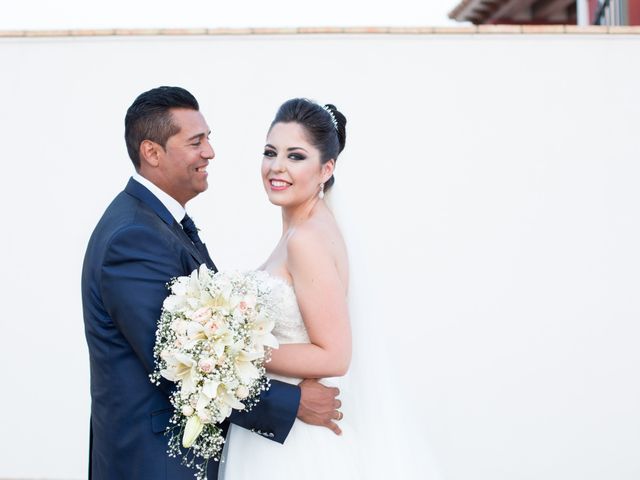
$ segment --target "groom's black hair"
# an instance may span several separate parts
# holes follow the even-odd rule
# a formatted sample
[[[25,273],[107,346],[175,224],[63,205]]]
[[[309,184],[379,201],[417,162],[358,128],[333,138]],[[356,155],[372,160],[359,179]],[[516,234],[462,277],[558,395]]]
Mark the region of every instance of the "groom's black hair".
[[[183,108],[195,110],[199,110],[199,104],[193,95],[185,89],[178,87],[162,86],[145,92],[138,96],[127,111],[125,118],[125,139],[128,152],[137,172],[140,167],[140,160],[139,151],[141,143],[145,140],[150,140],[159,144],[164,148],[168,139],[179,132],[179,127],[174,124],[170,109],[175,108]]]

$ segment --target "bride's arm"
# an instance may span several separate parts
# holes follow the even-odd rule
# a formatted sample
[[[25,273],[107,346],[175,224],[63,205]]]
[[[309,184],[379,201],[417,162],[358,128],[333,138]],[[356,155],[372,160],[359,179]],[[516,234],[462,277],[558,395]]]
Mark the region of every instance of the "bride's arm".
[[[311,344],[293,344],[281,345],[279,349],[273,350],[271,360],[266,366],[268,371],[289,377],[308,378],[320,378],[344,375],[348,369],[351,357],[351,335],[346,297],[346,287],[342,282],[329,247],[326,243],[329,239],[313,226],[306,226],[297,230],[288,241],[287,250],[287,267],[292,278],[298,303],[310,340]]]

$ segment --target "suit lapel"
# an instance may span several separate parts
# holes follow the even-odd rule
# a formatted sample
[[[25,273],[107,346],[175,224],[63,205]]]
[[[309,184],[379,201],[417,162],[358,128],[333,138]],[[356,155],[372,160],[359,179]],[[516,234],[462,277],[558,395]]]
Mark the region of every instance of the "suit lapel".
[[[142,202],[159,216],[176,237],[186,248],[199,265],[203,263],[207,263],[207,259],[198,250],[169,211],[156,196],[151,193],[147,188],[132,178],[131,178],[125,188],[125,192],[136,198]]]
[[[199,265],[205,263],[207,263],[206,260],[187,235],[179,224],[173,218],[172,231],[178,238],[187,248],[194,259],[197,260]]]

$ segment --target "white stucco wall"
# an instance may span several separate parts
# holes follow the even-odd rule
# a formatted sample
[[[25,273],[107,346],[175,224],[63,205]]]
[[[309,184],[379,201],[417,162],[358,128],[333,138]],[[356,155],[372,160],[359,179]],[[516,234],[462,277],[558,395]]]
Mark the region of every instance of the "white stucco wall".
[[[138,93],[158,85],[182,85],[195,94],[212,128],[216,158],[210,170],[210,189],[189,205],[219,268],[246,268],[260,265],[279,237],[279,213],[266,201],[258,179],[265,130],[280,102],[298,95],[336,104],[349,117],[347,147],[338,164],[336,190],[345,206],[339,214],[355,233],[348,240],[355,265],[369,265],[353,272],[356,292],[371,296],[370,321],[389,329],[392,341],[407,341],[407,362],[420,362],[424,376],[405,380],[420,390],[420,398],[408,398],[448,480],[635,480],[640,477],[640,348],[640,224],[638,220],[640,161],[638,136],[640,68],[640,36],[545,35],[293,36],[139,37],[0,39],[2,168],[0,195],[3,223],[0,248],[2,306],[0,362],[3,380],[0,478],[86,478],[89,415],[88,359],[82,324],[79,283],[84,248],[96,221],[113,196],[122,189],[131,171],[123,140],[123,113]]]

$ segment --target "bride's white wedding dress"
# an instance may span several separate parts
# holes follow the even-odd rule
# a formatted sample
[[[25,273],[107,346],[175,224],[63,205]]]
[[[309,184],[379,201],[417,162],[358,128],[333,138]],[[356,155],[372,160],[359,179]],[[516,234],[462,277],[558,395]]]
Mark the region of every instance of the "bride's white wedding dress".
[[[347,418],[338,423],[344,433],[339,437],[327,428],[309,425],[297,419],[283,445],[236,425],[231,425],[226,441],[219,476],[220,480],[291,480],[298,479],[321,480],[356,480],[361,478],[357,463],[356,438]],[[294,290],[284,279],[268,275],[268,281],[271,285],[271,294],[280,306],[282,315],[275,325],[273,333],[281,344],[294,343],[309,343],[309,338],[297,302]],[[302,379],[285,377],[269,374],[269,377],[297,385]],[[323,380],[323,383],[340,386],[339,379]]]
[[[371,262],[362,246],[376,238],[375,231],[364,231],[359,219],[362,214],[352,202],[341,200],[339,190],[333,189],[324,201],[331,200],[332,208],[348,246],[350,267],[349,306],[353,344],[352,360],[348,376],[325,381],[340,388],[344,419],[338,423],[344,434],[339,437],[326,428],[308,425],[297,419],[284,445],[232,424],[225,446],[219,476],[220,480],[440,480],[444,479],[435,461],[429,440],[429,430],[421,399],[429,391],[423,380],[422,364],[406,361],[406,349],[419,347],[420,324],[424,321],[420,316],[402,317],[388,313],[388,305],[402,300],[389,294],[400,277],[387,275],[384,267]],[[280,278],[269,276],[273,292],[283,309],[282,318],[277,323],[273,332],[281,344],[310,342],[308,337],[292,286]],[[297,385],[299,379],[271,376]]]

